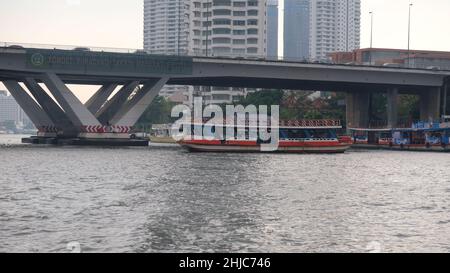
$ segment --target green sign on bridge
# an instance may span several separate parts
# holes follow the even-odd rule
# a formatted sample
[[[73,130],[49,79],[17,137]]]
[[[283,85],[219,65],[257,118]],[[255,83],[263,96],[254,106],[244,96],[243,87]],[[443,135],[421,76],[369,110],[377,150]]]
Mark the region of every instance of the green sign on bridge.
[[[36,69],[66,71],[98,72],[100,71],[124,73],[143,73],[156,74],[179,75],[191,75],[193,68],[193,58],[184,56],[173,56],[153,55],[142,53],[118,53],[100,52],[80,51],[33,49],[27,49],[27,68]]]

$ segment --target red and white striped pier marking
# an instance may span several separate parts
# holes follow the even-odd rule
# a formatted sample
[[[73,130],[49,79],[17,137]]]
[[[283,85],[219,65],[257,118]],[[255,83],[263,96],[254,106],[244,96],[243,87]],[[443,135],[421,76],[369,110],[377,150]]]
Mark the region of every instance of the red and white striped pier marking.
[[[123,134],[130,133],[132,129],[132,126],[83,126],[82,128],[82,132],[85,133],[112,133]]]

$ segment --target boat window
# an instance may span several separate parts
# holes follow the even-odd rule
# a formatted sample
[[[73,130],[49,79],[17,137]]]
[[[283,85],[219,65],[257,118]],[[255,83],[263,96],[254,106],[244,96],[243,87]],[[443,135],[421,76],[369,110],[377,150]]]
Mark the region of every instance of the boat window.
[[[355,138],[367,138],[368,133],[364,131],[355,131],[353,135],[354,135]]]
[[[436,144],[445,143],[444,135],[444,132],[440,132],[436,131],[437,132],[430,132],[426,134],[426,142],[432,144]]]
[[[385,139],[392,138],[392,134],[389,132],[381,132],[380,134],[380,138]]]
[[[336,130],[328,130],[329,138],[337,138],[337,134]]]
[[[411,135],[411,139],[410,143],[413,144],[425,144],[426,140],[426,137],[424,132],[422,131],[418,131],[420,132],[412,132]]]
[[[443,132],[430,132],[429,135],[430,137],[441,138],[443,136]]]
[[[449,142],[450,133],[449,131],[445,131],[447,132],[444,132],[444,134],[442,138],[442,143],[447,144],[448,146]]]
[[[287,139],[289,138],[288,131],[284,129],[281,129],[280,132],[280,139]]]
[[[286,130],[282,130],[284,135],[287,136],[284,138],[293,139],[304,139],[309,137],[308,132],[307,134],[306,130],[298,129],[284,129]]]
[[[316,129],[314,130],[310,130],[310,137],[313,138],[321,139],[330,138],[335,138],[336,136],[334,132],[334,134],[330,131],[332,130],[324,129]]]

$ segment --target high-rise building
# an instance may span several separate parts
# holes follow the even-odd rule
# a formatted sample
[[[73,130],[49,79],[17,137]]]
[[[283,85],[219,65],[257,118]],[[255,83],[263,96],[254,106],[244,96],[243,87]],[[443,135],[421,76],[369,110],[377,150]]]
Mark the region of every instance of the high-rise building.
[[[190,0],[144,0],[144,50],[151,54],[174,55],[188,55],[189,21],[190,10],[189,6]],[[181,94],[187,95],[188,89],[186,86],[166,86],[161,90],[160,95],[168,99],[174,96],[178,96]]]
[[[327,54],[332,52],[343,51],[347,52],[360,48],[361,0],[311,0],[310,7],[310,59],[319,61],[327,59]]]
[[[29,119],[21,108],[17,103],[13,97],[9,95],[6,91],[0,90],[0,123],[7,122],[13,122],[17,125],[27,125],[30,123]]]
[[[182,0],[144,0],[144,50],[152,54],[181,55],[186,55],[188,51],[189,23],[189,17],[190,13],[189,4],[190,1]]]
[[[260,58],[267,56],[267,0],[192,0],[191,3],[190,42],[189,40],[191,54],[205,56],[251,57]],[[214,87],[194,87],[192,91],[192,96],[202,96],[205,104],[214,104],[229,103],[238,100],[254,90],[242,88]]]
[[[266,0],[144,0],[144,49],[148,52],[154,54],[171,54],[208,56],[251,57],[265,57],[267,53],[266,46],[267,42],[266,21],[267,5]],[[230,102],[244,96],[248,90],[237,88],[201,87],[189,88],[182,86],[166,87],[162,90],[161,94],[167,97],[184,92],[191,102],[194,94],[203,96],[206,103],[223,103]]]
[[[310,29],[310,8],[311,0],[284,0],[284,58],[298,60],[309,59]]]
[[[279,23],[279,4],[278,0],[268,0],[267,7],[267,56],[270,58],[279,57],[278,47],[279,41],[278,42],[279,30],[278,31]]]
[[[266,21],[267,5],[266,0],[192,0],[191,9],[191,31],[190,48],[192,53],[201,55],[216,56],[253,56],[266,57]]]

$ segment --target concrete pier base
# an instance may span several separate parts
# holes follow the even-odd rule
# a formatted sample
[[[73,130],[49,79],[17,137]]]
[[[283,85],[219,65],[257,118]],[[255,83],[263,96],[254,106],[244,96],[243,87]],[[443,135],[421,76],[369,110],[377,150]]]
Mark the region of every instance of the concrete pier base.
[[[55,138],[57,137],[57,133],[42,132],[38,132],[37,137],[44,138]]]
[[[169,78],[152,78],[145,81],[127,81],[123,86],[112,98],[108,100],[117,88],[118,83],[104,84],[92,97],[87,103],[83,104],[68,87],[59,75],[50,72],[24,77],[21,81],[25,84],[26,89],[16,80],[4,80],[5,85],[39,130],[38,136],[23,139],[23,143],[53,145],[108,146],[148,146],[149,140],[130,139],[132,128],[148,107],[164,85],[168,82]],[[40,85],[41,81],[48,89],[49,93]]]

